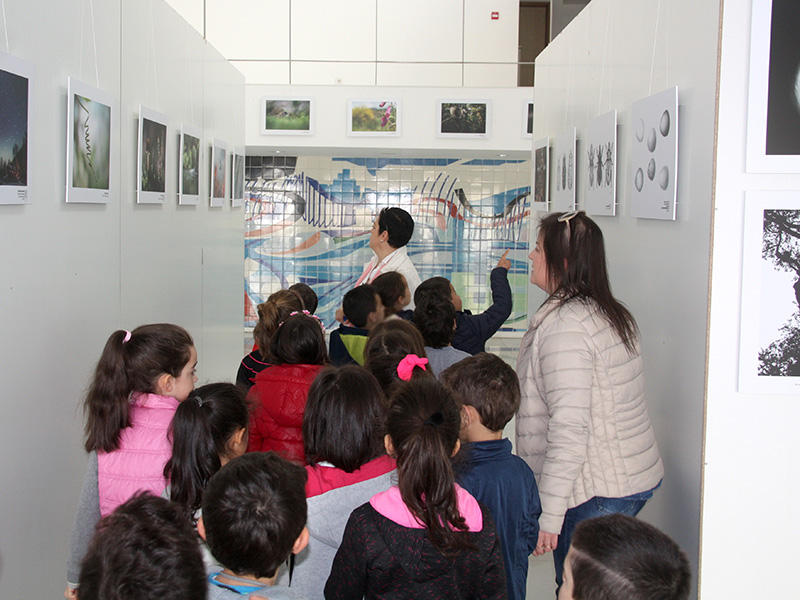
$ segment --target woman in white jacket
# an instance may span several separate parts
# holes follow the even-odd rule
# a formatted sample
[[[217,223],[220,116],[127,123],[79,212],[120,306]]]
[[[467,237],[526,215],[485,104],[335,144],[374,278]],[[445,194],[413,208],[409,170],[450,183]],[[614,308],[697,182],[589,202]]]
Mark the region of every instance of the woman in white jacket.
[[[601,229],[581,211],[552,214],[542,220],[536,245],[530,256],[532,263],[531,282],[550,294],[533,318],[520,346],[517,369],[523,398],[516,422],[517,450],[537,475],[542,506],[539,540],[534,555],[554,552],[557,585],[561,585],[564,560],[575,524],[590,517],[613,513],[637,514],[661,482],[663,468],[644,400],[643,374],[636,322],[628,310],[611,295]]]

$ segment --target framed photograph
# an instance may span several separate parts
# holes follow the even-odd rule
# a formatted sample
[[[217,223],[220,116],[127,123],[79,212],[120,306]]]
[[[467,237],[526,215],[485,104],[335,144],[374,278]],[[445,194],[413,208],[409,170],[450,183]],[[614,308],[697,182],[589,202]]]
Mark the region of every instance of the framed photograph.
[[[746,167],[748,172],[791,173],[800,172],[800,38],[797,34],[797,25],[800,21],[800,4],[794,0],[753,0],[752,6],[747,135],[747,152]]]
[[[227,146],[225,142],[218,139],[212,139],[211,145],[210,192],[210,206],[215,207],[221,207],[225,205],[226,191],[226,158]]]
[[[182,123],[179,141],[179,161],[178,200],[180,205],[197,205],[199,201],[199,174],[201,162],[201,139],[202,135],[200,129]]]
[[[555,185],[550,188],[551,211],[571,211],[576,209],[576,183],[575,179],[576,173],[575,163],[576,151],[576,128],[573,127],[561,133],[555,138],[553,148],[553,159],[555,163],[554,173],[555,177]]]
[[[614,216],[616,207],[616,173],[617,151],[617,111],[613,110],[590,121],[587,126],[586,133],[586,139],[583,148],[582,177],[586,184],[586,194],[585,207],[588,215]]]
[[[242,207],[244,199],[245,173],[245,158],[243,149],[237,148],[231,155],[231,165],[230,169],[231,177],[231,207]]]
[[[116,171],[116,159],[112,156],[111,149],[113,142],[115,115],[112,107],[114,99],[112,95],[70,77],[68,81],[67,106],[67,120],[66,201],[82,203],[108,203],[111,199],[111,191]]]
[[[744,232],[739,373],[739,393],[753,393],[800,394],[800,193],[795,191],[748,191],[746,195]]]
[[[678,88],[674,87],[634,103],[631,112],[632,117],[631,166],[630,170],[633,186],[631,192],[631,212],[634,217],[667,220],[675,220],[676,216],[678,148]]]
[[[488,138],[490,134],[490,102],[486,100],[438,100],[438,137],[449,137],[462,138],[466,137],[479,138]]]
[[[549,137],[535,141],[533,152],[533,179],[532,194],[533,202],[540,205],[536,210],[547,210],[549,199],[549,184],[550,150]]]
[[[533,134],[534,102],[525,101],[523,104],[523,115],[522,124],[523,122],[522,135],[523,138],[532,138]]]
[[[32,200],[29,187],[30,165],[29,156],[31,156],[29,143],[31,127],[31,84],[33,76],[33,66],[28,62],[8,54],[0,53],[0,137],[0,204],[29,204]]]
[[[278,98],[262,97],[261,102],[261,135],[313,135],[314,129],[313,98]]]
[[[139,110],[138,137],[137,203],[150,204],[164,203],[165,199],[167,167],[166,151],[168,120],[167,116],[140,105]]]
[[[361,100],[349,99],[348,103],[347,124],[348,128],[347,135],[352,136],[383,137],[400,137],[400,103],[398,99],[376,100]]]

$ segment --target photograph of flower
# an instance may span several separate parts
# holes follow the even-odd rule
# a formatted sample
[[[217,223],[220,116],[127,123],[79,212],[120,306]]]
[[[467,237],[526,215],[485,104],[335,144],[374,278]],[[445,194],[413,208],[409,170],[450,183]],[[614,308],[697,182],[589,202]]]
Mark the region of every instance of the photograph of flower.
[[[438,137],[489,137],[490,106],[488,101],[462,101],[440,100],[438,104],[438,121],[439,125],[438,132]]]
[[[30,95],[32,68],[27,62],[12,56],[0,53],[0,204],[25,204],[31,201],[28,185],[29,169],[29,149],[28,144],[30,125]]]
[[[179,205],[196,205],[199,201],[199,178],[200,156],[200,141],[201,133],[199,129],[183,124],[181,129],[180,142],[179,187],[178,186]]]
[[[313,134],[314,125],[312,108],[313,103],[311,98],[295,98],[285,99],[265,97],[261,99],[262,134],[307,135]]]
[[[67,202],[104,203],[110,201],[110,191],[112,186],[113,162],[111,151],[113,139],[113,97],[105,92],[87,85],[70,77],[68,81],[67,110],[68,129],[67,142]]]
[[[399,112],[400,104],[398,100],[380,100],[374,101],[348,100],[348,114],[347,119],[349,136],[400,136]]]
[[[549,138],[544,138],[534,143],[533,180],[533,202],[544,205],[541,209],[546,210],[549,197]]]
[[[219,207],[224,206],[226,194],[226,153],[227,146],[224,141],[213,139],[211,145],[212,151],[211,158],[210,205],[213,207]]]

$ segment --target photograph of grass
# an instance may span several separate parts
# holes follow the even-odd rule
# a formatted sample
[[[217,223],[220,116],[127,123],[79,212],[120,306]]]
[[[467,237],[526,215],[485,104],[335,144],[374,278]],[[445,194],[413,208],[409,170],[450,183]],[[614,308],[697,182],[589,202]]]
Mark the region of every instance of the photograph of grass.
[[[68,102],[67,195],[66,202],[108,202],[110,198],[112,164],[111,152],[113,127],[112,118],[112,109],[113,97],[109,94],[70,78],[68,82]]]
[[[399,102],[395,100],[372,101],[350,100],[348,104],[348,136],[399,136],[400,132],[399,123]]]
[[[140,105],[139,130],[138,180],[137,199],[138,203],[161,203],[165,202],[166,182],[166,151],[168,118],[164,115]]]
[[[210,205],[213,207],[219,207],[224,206],[226,186],[226,164],[227,146],[225,142],[214,139],[212,143],[211,178],[211,192]]]
[[[262,98],[261,106],[262,110],[262,134],[313,134],[312,100],[308,98],[289,99]]]
[[[200,154],[200,131],[194,128],[184,124],[180,135],[179,196],[179,204],[197,204],[199,200],[199,176]]]
[[[439,128],[438,135],[442,137],[460,137],[464,136],[479,137],[489,137],[489,105],[488,101],[458,102],[443,100],[439,103]]]
[[[22,61],[8,55],[0,55],[0,204],[19,204],[29,202],[28,191],[28,144],[30,93],[30,74],[33,70],[28,70]]]

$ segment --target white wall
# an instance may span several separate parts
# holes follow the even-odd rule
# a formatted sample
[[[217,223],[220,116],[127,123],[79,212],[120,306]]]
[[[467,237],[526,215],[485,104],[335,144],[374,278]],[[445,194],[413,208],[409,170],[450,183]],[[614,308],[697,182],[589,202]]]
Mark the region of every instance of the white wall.
[[[80,445],[83,421],[78,407],[93,367],[109,334],[116,328],[132,328],[145,322],[172,321],[188,328],[198,346],[200,380],[232,380],[242,347],[242,210],[233,208],[209,209],[207,199],[197,207],[177,206],[177,132],[182,121],[203,129],[204,145],[213,135],[244,146],[244,78],[162,1],[108,0],[83,1],[5,0],[9,52],[33,63],[32,205],[0,207],[0,252],[4,257],[0,289],[0,379],[3,383],[3,417],[0,421],[0,532],[0,598],[59,598],[64,591],[67,542],[87,458]],[[70,75],[115,95],[118,118],[113,153],[119,160],[113,201],[106,205],[65,204],[66,84]],[[136,123],[139,102],[169,115],[167,202],[162,206],[135,205]],[[210,182],[201,178],[201,195],[206,196]],[[5,37],[0,29],[0,49],[5,49]]]
[[[523,136],[523,104],[532,101],[532,88],[482,88],[315,86],[272,86],[248,85],[246,90],[247,154],[268,154],[276,150],[290,154],[301,154],[335,152],[372,152],[379,156],[410,155],[443,156],[479,156],[490,157],[513,152],[529,159],[533,139]],[[377,98],[397,98],[400,102],[401,134],[398,138],[347,137],[348,99],[368,100]],[[280,97],[313,98],[315,117],[314,135],[261,135],[261,97]],[[490,101],[490,137],[457,139],[437,137],[438,100],[466,101],[471,100]]]
[[[640,324],[648,404],[666,471],[663,485],[641,516],[670,533],[688,553],[697,573],[702,459],[709,257],[719,3],[688,0],[594,0],[536,60],[534,138],[551,137],[575,125],[580,139],[589,120],[614,108],[619,111],[617,171],[618,216],[596,218],[606,238],[611,280],[615,296],[627,304]],[[675,85],[679,86],[679,114],[678,217],[675,222],[637,219],[630,216],[630,115],[632,102]],[[539,581],[541,559],[534,559],[531,580]],[[578,179],[578,206],[583,207],[585,183]],[[542,301],[542,294],[531,292],[533,305]]]
[[[750,190],[793,190],[800,197],[800,174],[747,174],[745,166],[751,0],[727,0],[725,6],[722,33],[717,161],[714,220],[706,428],[701,592],[704,598],[772,598],[792,596],[790,578],[796,567],[796,541],[800,533],[800,526],[793,503],[797,495],[797,466],[800,461],[800,448],[796,442],[800,408],[797,395],[742,394],[737,391],[742,257],[745,191]],[[757,540],[755,552],[750,540]]]

